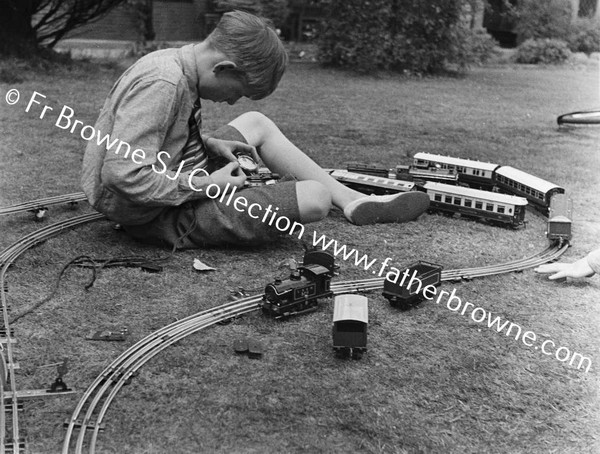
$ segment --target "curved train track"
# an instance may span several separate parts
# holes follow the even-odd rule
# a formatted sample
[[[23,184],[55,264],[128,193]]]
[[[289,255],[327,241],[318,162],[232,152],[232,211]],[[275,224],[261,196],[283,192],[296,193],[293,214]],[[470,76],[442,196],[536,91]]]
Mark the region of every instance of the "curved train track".
[[[88,444],[89,453],[93,454],[105,416],[112,402],[121,389],[145,363],[175,342],[215,324],[259,309],[263,294],[248,297],[201,312],[178,321],[151,334],[137,343],[122,354],[101,373],[83,395],[70,419],[63,446],[62,454],[68,454],[72,446],[75,453],[82,453],[86,439],[86,434],[91,433]],[[561,247],[557,246],[550,247],[540,253],[524,259],[487,267],[450,270],[442,274],[442,280],[447,281],[494,275],[527,269],[557,258],[569,248],[566,244]],[[334,294],[374,290],[383,288],[384,277],[371,279],[332,283],[331,288]],[[79,429],[78,438],[74,440],[76,429]]]
[[[87,198],[83,192],[77,192],[79,193],[74,193],[44,198],[30,201],[6,207],[0,208],[0,215],[4,215],[30,211],[44,210],[49,206],[63,204],[72,204],[74,205],[82,201],[87,201]]]
[[[2,409],[0,413],[0,454],[7,452],[18,453],[25,447],[20,435],[18,416],[19,404],[15,374],[15,365],[13,349],[14,338],[11,331],[8,311],[9,307],[5,287],[5,278],[7,270],[18,257],[26,251],[37,244],[59,234],[65,230],[73,227],[104,218],[99,212],[80,216],[53,224],[29,234],[17,241],[0,253],[0,296],[4,333],[3,354],[1,359],[4,372],[0,381],[0,393]],[[7,419],[7,408],[5,404],[9,400],[11,417]]]
[[[138,342],[123,353],[101,373],[85,392],[76,407],[69,421],[63,445],[63,454],[67,454],[73,446],[76,453],[81,453],[86,445],[90,453],[94,453],[102,423],[111,404],[119,392],[142,366],[175,342],[215,324],[259,309],[259,304],[263,294],[248,297],[194,314],[160,329]],[[10,447],[9,452],[18,453],[21,446],[19,433],[18,410],[14,364],[8,313],[8,304],[4,287],[6,271],[19,256],[31,247],[73,227],[105,218],[101,213],[93,213],[76,217],[50,225],[25,236],[0,253],[0,292],[6,340],[5,354],[8,382],[0,388],[2,403],[9,398],[12,417],[8,420],[6,404],[0,412],[0,454],[7,452],[6,446]],[[554,245],[533,256],[501,264],[443,271],[442,281],[453,281],[513,272],[531,268],[556,259],[565,252],[569,244]],[[79,193],[28,202],[5,208],[0,208],[0,215],[35,210],[52,204],[69,203],[85,199],[78,199]],[[370,279],[332,283],[331,288],[334,294],[374,290],[383,288],[384,277]]]

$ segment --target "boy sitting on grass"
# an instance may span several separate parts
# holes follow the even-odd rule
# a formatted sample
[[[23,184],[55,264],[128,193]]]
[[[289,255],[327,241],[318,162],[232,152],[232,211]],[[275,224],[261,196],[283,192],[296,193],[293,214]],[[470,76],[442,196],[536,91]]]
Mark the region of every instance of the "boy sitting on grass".
[[[258,112],[247,112],[210,135],[200,135],[200,99],[233,104],[244,96],[254,100],[265,98],[275,90],[287,66],[287,54],[274,29],[265,20],[244,12],[235,11],[226,14],[205,41],[180,48],[156,51],[140,59],[121,76],[110,92],[95,126],[97,130],[131,146],[132,154],[126,157],[116,149],[90,141],[87,146],[83,164],[82,186],[92,206],[123,227],[133,237],[146,242],[188,248],[229,244],[252,245],[271,241],[281,233],[262,219],[259,213],[269,207],[280,216],[302,223],[318,221],[327,216],[332,204],[341,209],[348,220],[357,225],[414,220],[427,209],[430,200],[426,194],[413,192],[382,196],[366,196],[339,183],[287,139],[270,119]],[[237,153],[251,154],[257,161],[259,157],[270,170],[293,180],[267,186],[243,188],[246,178],[237,161]],[[246,200],[247,211],[206,196],[210,185],[223,189],[236,187]]]

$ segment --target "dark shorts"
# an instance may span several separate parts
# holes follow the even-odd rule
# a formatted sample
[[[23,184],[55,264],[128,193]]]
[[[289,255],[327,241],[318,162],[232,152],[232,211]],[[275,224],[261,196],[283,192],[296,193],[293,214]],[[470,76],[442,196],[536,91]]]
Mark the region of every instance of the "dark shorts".
[[[251,246],[274,241],[282,236],[298,237],[301,233],[300,216],[296,191],[296,180],[280,182],[276,184],[238,189],[230,199],[231,190],[227,191],[224,196],[213,199],[203,199],[186,203],[180,206],[167,208],[157,217],[150,222],[142,225],[123,226],[124,230],[137,240],[168,247],[187,248],[195,248],[230,244],[234,245]],[[245,141],[242,135],[231,126],[225,126],[211,136],[229,140]]]

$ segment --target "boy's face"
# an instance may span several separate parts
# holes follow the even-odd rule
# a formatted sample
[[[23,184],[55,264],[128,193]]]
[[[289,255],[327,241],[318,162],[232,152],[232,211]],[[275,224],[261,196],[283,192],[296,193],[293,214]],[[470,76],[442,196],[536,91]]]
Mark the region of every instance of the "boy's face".
[[[222,70],[213,71],[212,76],[205,80],[201,81],[199,89],[201,98],[210,100],[216,102],[226,102],[231,105],[235,104],[241,97],[252,97],[251,91],[247,85],[242,74],[232,69],[224,69]]]

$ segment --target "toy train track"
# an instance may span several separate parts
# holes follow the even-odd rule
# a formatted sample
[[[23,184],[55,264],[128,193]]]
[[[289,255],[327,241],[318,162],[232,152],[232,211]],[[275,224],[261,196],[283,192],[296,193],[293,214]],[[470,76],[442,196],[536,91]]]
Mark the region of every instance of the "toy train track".
[[[16,366],[14,359],[13,347],[14,339],[10,325],[8,310],[7,292],[5,290],[5,278],[7,270],[20,255],[35,245],[61,233],[66,229],[105,217],[99,213],[94,213],[74,218],[51,225],[30,234],[17,241],[0,253],[0,295],[4,336],[4,353],[2,357],[2,365],[6,370],[5,379],[0,387],[1,406],[0,415],[0,453],[10,452],[17,454],[22,450],[26,449],[24,440],[20,436],[20,430],[18,417],[19,411],[19,398],[21,393],[17,391],[15,370]],[[7,418],[6,402],[10,403],[11,418]]]
[[[67,431],[63,446],[63,453],[69,453],[75,432],[80,431],[74,444],[76,452],[81,452],[86,441],[86,434],[91,434],[91,438],[88,442],[89,451],[94,453],[99,433],[102,429],[105,415],[110,405],[120,390],[135,374],[141,367],[170,345],[190,335],[215,324],[259,309],[263,295],[257,295],[226,304],[188,317],[161,329],[143,339],[126,351],[102,372],[83,395],[67,425]],[[545,250],[530,257],[501,264],[488,266],[444,271],[440,280],[453,281],[488,276],[524,270],[558,258],[568,247],[568,241],[556,243]],[[5,273],[12,262],[22,253],[34,245],[60,233],[66,229],[88,222],[104,218],[100,213],[93,213],[54,224],[24,237],[0,253],[0,289],[4,283]],[[383,277],[335,283],[330,284],[333,295],[382,289],[384,281]],[[12,437],[8,437],[5,430],[6,416],[4,408],[1,417],[2,447],[8,439],[19,440],[17,412],[13,410]],[[0,210],[4,214],[29,211],[43,205],[48,205],[45,198]],[[2,298],[3,313],[5,326],[8,327],[7,303],[5,293],[0,291]],[[72,194],[52,198],[55,204],[73,202]],[[10,371],[10,389],[17,389],[14,380],[14,371]],[[7,353],[9,367],[13,364],[11,351]],[[19,452],[19,444],[11,448],[11,452]],[[17,406],[17,398],[11,400],[13,406]],[[2,396],[6,400],[6,392]]]
[[[0,208],[0,215],[5,215],[23,212],[34,212],[42,210],[46,210],[48,206],[63,204],[70,204],[75,205],[79,202],[88,200],[83,192],[77,192],[79,193],[74,193],[44,198],[30,201],[6,207]]]
[[[192,315],[160,329],[140,341],[123,353],[100,374],[84,394],[77,405],[68,423],[62,454],[68,454],[73,443],[75,453],[82,453],[87,434],[91,433],[88,443],[89,452],[94,453],[99,433],[103,428],[103,420],[110,405],[120,391],[142,366],[166,348],[188,336],[223,321],[258,310],[264,294],[248,297],[207,310]],[[452,280],[494,275],[527,269],[557,258],[567,249],[567,245],[560,247],[555,245],[540,253],[527,258],[499,265],[492,265],[485,267],[450,270],[443,273],[442,280]],[[369,279],[332,283],[331,288],[334,295],[347,293],[377,290],[383,287],[384,278]],[[76,440],[73,439],[77,429],[79,433]]]

